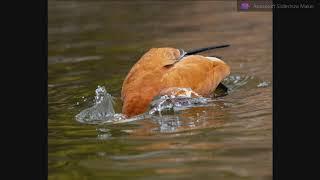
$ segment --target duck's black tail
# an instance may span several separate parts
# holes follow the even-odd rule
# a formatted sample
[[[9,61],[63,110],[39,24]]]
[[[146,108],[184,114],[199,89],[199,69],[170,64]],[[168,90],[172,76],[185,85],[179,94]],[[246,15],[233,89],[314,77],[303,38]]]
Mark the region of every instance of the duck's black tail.
[[[231,45],[220,45],[218,46],[212,46],[203,48],[195,49],[187,51],[185,55],[190,55],[199,53],[205,51],[214,49],[227,47]]]

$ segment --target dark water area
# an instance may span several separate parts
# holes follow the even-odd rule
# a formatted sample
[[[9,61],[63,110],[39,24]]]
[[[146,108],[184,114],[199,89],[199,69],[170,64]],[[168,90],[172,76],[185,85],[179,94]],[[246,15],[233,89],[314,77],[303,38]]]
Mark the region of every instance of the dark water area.
[[[193,179],[272,179],[272,12],[237,12],[237,1],[140,1],[136,2],[124,1],[60,1],[49,0],[48,6],[48,179]],[[231,89],[230,94],[220,98],[206,106],[187,109],[173,115],[167,115],[119,124],[84,124],[75,120],[75,115],[94,104],[95,89],[102,85],[115,99],[115,112],[121,113],[120,93],[123,80],[134,63],[151,47],[170,47],[188,49],[221,44],[232,44],[227,48],[209,51],[201,54],[220,56],[231,68],[231,75],[223,81]]]

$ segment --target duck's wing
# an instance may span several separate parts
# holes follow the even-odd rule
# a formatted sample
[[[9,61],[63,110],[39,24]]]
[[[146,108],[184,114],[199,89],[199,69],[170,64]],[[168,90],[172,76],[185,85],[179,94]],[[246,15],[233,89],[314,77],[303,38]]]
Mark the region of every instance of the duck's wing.
[[[195,55],[185,57],[167,70],[167,72],[161,77],[161,82],[165,88],[176,87],[186,88],[190,88],[197,93],[203,96],[207,96],[211,94],[216,88],[219,84],[230,72],[230,67],[225,63],[221,60],[211,57],[207,57]]]

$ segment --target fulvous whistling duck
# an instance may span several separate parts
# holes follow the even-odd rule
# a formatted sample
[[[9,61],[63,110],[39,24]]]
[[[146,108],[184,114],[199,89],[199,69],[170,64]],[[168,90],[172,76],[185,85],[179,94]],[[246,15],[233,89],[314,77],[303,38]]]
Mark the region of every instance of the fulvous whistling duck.
[[[184,50],[167,47],[163,48],[153,48],[146,52],[132,68],[127,75],[122,85],[121,98],[123,102],[122,113],[129,117],[144,113],[155,96],[168,94],[179,93],[178,88],[190,88],[196,93],[205,97],[209,96],[217,87],[224,78],[230,74],[230,67],[220,59],[216,57],[206,57],[194,54],[204,51],[217,48],[226,47],[230,45],[223,45],[197,49],[186,52]]]

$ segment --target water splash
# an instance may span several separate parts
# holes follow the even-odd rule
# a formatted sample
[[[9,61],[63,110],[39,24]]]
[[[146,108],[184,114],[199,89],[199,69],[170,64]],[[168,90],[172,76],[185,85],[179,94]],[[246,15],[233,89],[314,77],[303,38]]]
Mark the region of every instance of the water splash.
[[[256,86],[260,88],[261,87],[268,87],[270,83],[271,82],[264,81],[260,83]]]
[[[190,88],[178,88],[179,92],[183,92],[182,94],[176,95],[164,95],[157,98],[151,102],[151,109],[149,110],[149,114],[152,115],[158,114],[161,115],[163,111],[164,112],[173,112],[182,110],[201,105],[204,105],[212,101],[211,99],[202,97],[196,93]]]
[[[135,121],[148,118],[152,118],[156,116],[165,117],[162,115],[171,115],[179,111],[188,109],[192,107],[207,106],[213,105],[211,102],[219,101],[219,99],[205,98],[196,93],[190,88],[177,88],[178,93],[176,92],[172,94],[160,96],[157,97],[151,102],[149,111],[143,114],[130,118],[126,118],[126,116],[120,113],[115,113],[113,106],[114,102],[114,98],[108,93],[104,87],[98,86],[95,91],[94,104],[92,107],[85,109],[75,116],[75,117],[78,122],[90,124],[97,124],[114,123],[112,124],[125,123]],[[247,75],[230,75],[221,82],[228,87],[228,94],[239,88],[245,86],[248,88],[253,87],[265,87],[269,86],[269,82],[262,82],[256,79],[255,77]],[[253,86],[249,85],[252,84]]]
[[[222,82],[225,85],[229,88],[229,92],[232,92],[237,89],[242,88],[248,88],[248,89],[257,87],[259,88],[264,87],[268,87],[270,86],[270,82],[266,81],[262,81],[258,78],[254,76],[237,74],[233,74],[225,78]]]
[[[106,91],[105,87],[98,86],[96,90],[95,91],[96,94],[94,100],[94,104],[93,106],[83,110],[78,114],[74,117],[78,122],[95,124],[103,122],[112,122],[118,120],[120,120],[124,118],[124,116],[120,114],[116,114],[113,107],[114,101],[114,97],[113,97]]]
[[[254,80],[254,77],[253,76],[245,75],[231,75],[227,77],[223,80],[223,84],[225,84],[229,89],[229,91],[232,91],[241,87],[245,85],[249,82],[251,81],[249,80]]]

